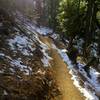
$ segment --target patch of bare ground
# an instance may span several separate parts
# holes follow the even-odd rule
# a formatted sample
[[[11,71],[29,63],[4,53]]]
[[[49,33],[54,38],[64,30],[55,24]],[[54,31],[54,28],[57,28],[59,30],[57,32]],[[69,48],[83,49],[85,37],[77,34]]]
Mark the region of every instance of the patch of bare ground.
[[[50,68],[44,68],[39,59],[39,56],[37,54],[33,56],[35,57],[30,61],[27,60],[29,59],[24,59],[28,61],[23,61],[28,63],[26,64],[30,66],[31,66],[32,70],[33,70],[30,75],[26,75],[22,72],[19,70],[15,68],[13,73],[11,72],[9,68],[11,68],[11,67],[8,60],[4,58],[2,59],[0,59],[0,70],[4,70],[5,71],[4,73],[0,73],[0,100],[51,100],[51,98],[54,98],[60,93],[57,87],[58,87],[55,80],[53,76],[53,70]],[[3,92],[6,91],[6,94]]]

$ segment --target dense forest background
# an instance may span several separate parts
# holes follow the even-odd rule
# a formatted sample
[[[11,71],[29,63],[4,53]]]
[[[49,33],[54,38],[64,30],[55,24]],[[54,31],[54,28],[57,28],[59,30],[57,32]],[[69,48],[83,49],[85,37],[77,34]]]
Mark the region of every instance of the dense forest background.
[[[68,47],[69,54],[76,64],[76,59],[78,55],[82,57],[86,62],[87,64],[86,66],[86,70],[90,67],[87,67],[93,65],[100,70],[100,64],[99,66],[100,60],[100,1],[98,0],[11,0],[1,0],[0,3],[0,7],[2,7],[10,11],[15,11],[19,10],[20,11],[25,15],[30,18],[33,22],[39,26],[47,26],[53,29],[56,33],[60,34],[61,37],[63,42],[67,42],[65,40],[66,38],[69,42]],[[73,55],[74,52],[74,57]]]

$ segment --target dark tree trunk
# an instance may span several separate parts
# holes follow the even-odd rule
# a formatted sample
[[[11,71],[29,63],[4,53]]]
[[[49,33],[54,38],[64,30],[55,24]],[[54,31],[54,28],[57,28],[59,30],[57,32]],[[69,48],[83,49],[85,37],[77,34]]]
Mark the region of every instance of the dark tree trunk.
[[[95,2],[95,0],[88,0],[87,9],[86,19],[85,26],[85,31],[86,29],[85,34],[85,43],[83,45],[83,53],[85,57],[86,55],[86,51],[87,53],[86,49],[89,45],[89,43],[90,45],[93,38],[94,38],[96,27],[96,16],[97,10],[97,6]]]

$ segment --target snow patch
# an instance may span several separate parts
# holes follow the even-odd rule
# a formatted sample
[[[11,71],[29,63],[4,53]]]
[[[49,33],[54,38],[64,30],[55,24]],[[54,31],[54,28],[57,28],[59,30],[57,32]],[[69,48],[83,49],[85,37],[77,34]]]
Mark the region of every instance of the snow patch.
[[[33,44],[31,40],[29,40],[26,36],[16,35],[13,39],[9,39],[8,42],[9,46],[10,44],[11,50],[16,50],[16,49],[20,51],[23,55],[30,56],[28,55],[33,55],[32,52],[36,49],[32,47]]]
[[[83,68],[84,68],[85,65],[80,63],[78,60],[78,62],[79,72],[84,75],[84,76],[88,81],[90,85],[91,83],[92,87],[98,96],[100,96],[100,82],[98,80],[99,76],[100,78],[100,73],[96,71],[96,70],[91,67],[89,71],[89,73],[91,77],[91,78],[88,77],[86,72],[85,72]]]
[[[0,74],[3,74],[4,72],[3,68],[1,71],[0,69]]]
[[[67,64],[70,71],[69,72],[72,76],[72,78],[71,79],[75,82],[73,84],[79,89],[82,94],[83,92],[83,94],[86,98],[86,100],[99,100],[95,93],[95,91],[91,91],[88,89],[88,85],[92,86],[90,85],[92,84],[94,88],[95,86],[95,89],[99,94],[100,92],[99,88],[100,89],[99,85],[100,85],[98,82],[97,84],[97,76],[95,76],[100,74],[93,69],[90,70],[90,71],[92,78],[93,79],[89,79],[87,76],[87,75],[83,68],[84,66],[84,64],[79,63],[78,65],[79,67],[79,72],[83,74],[81,75],[83,75],[88,78],[87,79],[90,83],[86,82],[85,81],[84,86],[83,88],[80,84],[79,76],[77,75],[78,71],[78,70],[74,69],[74,67],[67,54],[67,50],[63,49],[59,49],[53,44],[52,43],[52,48],[57,50],[64,62]]]
[[[11,57],[4,54],[5,53],[0,53],[0,57],[4,57],[10,60],[11,60]]]
[[[80,85],[79,81],[78,76],[74,74],[74,73],[71,69],[69,73],[73,76],[72,77],[71,79],[74,81],[74,85],[79,89],[81,93],[83,93],[86,98],[86,100],[100,100],[98,98],[95,94],[95,92],[92,92],[87,89],[85,85],[85,88],[84,88],[81,86]],[[85,84],[85,83],[84,82],[84,84]]]
[[[38,36],[38,33],[43,35],[47,35],[48,33],[52,33],[52,30],[47,27],[43,27],[41,26],[40,28],[35,26],[34,24],[28,22],[24,23],[25,26],[24,27],[28,29],[26,30],[30,37],[32,41],[38,43],[38,44],[41,48],[41,52],[43,53],[43,58],[41,60],[44,66],[45,67],[50,66],[50,65],[49,61],[53,59],[48,55],[47,50],[49,49],[48,46],[41,41],[40,40]],[[21,24],[20,20],[16,20],[19,21]],[[27,55],[27,50],[26,53]]]
[[[48,56],[44,56],[41,60],[44,66],[45,67],[52,66],[50,64],[50,60],[53,58],[51,58],[47,55]]]
[[[4,95],[8,95],[9,94],[5,91],[7,90],[4,90]]]
[[[49,50],[48,46],[47,45],[43,46],[45,45],[41,45],[42,49],[41,51],[43,54],[43,58],[41,60],[44,65],[44,67],[52,66],[50,64],[50,60],[52,60],[52,58],[48,55],[47,50]]]
[[[16,59],[18,60],[13,60],[11,61],[11,65],[14,67],[16,67],[20,69],[20,71],[24,72],[26,75],[29,75],[32,70],[31,68],[25,65],[24,64],[21,60],[22,59]]]
[[[54,32],[53,31],[53,30],[47,27],[42,27],[41,25],[41,27],[36,29],[38,33],[42,35],[46,35]]]
[[[4,53],[0,53],[0,57],[4,57],[6,55]]]
[[[60,38],[59,34],[53,33],[53,35],[52,33],[50,37],[54,39],[55,40],[60,39]]]

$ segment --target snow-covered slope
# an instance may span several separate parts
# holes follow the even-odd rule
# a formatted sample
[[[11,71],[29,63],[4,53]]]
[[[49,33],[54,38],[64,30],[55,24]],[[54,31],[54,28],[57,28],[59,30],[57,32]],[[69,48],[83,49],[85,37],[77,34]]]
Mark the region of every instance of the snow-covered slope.
[[[36,95],[36,97],[40,98],[37,96],[39,92],[43,97],[47,98],[46,95],[48,95],[48,92],[45,93],[45,90],[43,90],[43,89],[46,84],[47,88],[46,89],[52,88],[51,91],[52,92],[54,88],[56,91],[56,85],[52,85],[55,84],[55,81],[53,81],[53,76],[52,78],[51,73],[49,76],[50,70],[50,60],[52,60],[52,58],[50,57],[48,52],[49,48],[49,47],[40,40],[39,29],[40,28],[36,28],[28,19],[23,16],[19,14],[18,13],[15,17],[15,25],[12,27],[13,31],[11,29],[10,32],[8,35],[4,34],[0,34],[0,83],[2,80],[2,85],[1,83],[0,87],[5,87],[2,89],[0,89],[1,93],[0,95],[6,96],[11,95],[11,96],[17,98],[17,97],[23,99],[24,96],[25,98],[29,97],[31,94],[34,98]],[[49,30],[47,29],[45,32],[46,32]],[[43,92],[40,93],[40,91],[44,91]],[[16,99],[12,99],[10,100],[14,100]],[[50,76],[50,80],[49,78]],[[47,89],[46,91],[48,91]],[[30,99],[26,99],[28,100]],[[43,32],[44,34],[44,31]]]

